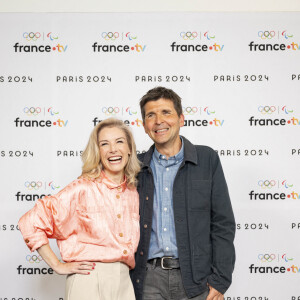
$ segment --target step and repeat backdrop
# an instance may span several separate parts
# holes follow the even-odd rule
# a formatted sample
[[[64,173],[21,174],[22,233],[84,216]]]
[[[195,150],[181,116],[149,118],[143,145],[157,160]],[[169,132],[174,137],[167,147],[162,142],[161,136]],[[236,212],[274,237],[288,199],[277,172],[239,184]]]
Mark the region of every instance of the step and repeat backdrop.
[[[50,13],[46,14],[2,13],[0,17],[0,85],[1,113],[0,163],[1,181],[0,242],[1,257],[0,300],[63,300],[65,278],[54,273],[36,252],[31,254],[23,241],[17,225],[20,216],[33,207],[38,198],[56,193],[81,174],[81,155],[93,127],[102,120],[112,116],[122,119],[133,131],[139,153],[147,150],[153,142],[144,132],[138,102],[151,87],[160,86],[171,88],[181,96],[184,109],[185,123],[180,133],[196,144],[209,145],[220,155],[230,192],[237,223],[235,244],[237,257],[232,285],[225,296],[226,300],[300,300],[300,178],[299,174],[300,162],[300,13],[104,13],[82,14]],[[55,241],[50,241],[54,251],[59,255]]]

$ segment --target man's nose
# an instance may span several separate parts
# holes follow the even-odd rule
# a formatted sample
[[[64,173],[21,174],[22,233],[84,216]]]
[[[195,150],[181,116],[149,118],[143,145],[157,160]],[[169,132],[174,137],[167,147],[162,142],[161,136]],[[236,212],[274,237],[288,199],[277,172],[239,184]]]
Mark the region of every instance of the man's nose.
[[[160,124],[163,123],[163,116],[159,114],[156,115],[156,121],[155,119],[156,123],[156,124]]]

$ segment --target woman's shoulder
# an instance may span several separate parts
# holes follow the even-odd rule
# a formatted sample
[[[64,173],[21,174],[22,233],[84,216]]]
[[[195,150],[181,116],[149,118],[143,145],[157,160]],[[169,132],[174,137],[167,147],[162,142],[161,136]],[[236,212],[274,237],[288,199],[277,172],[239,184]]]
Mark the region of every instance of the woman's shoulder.
[[[93,179],[90,179],[82,176],[74,180],[64,187],[58,194],[60,194],[66,192],[79,192],[88,188],[92,188],[94,185],[95,184]]]

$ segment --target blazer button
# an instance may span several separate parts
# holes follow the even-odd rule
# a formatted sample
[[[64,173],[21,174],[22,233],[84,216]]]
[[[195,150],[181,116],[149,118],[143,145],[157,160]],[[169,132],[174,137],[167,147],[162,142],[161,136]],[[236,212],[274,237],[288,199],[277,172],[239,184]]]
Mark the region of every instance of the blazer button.
[[[149,198],[150,197],[146,196],[146,200],[149,200]]]
[[[147,228],[149,226],[146,224],[144,224],[144,228]]]
[[[29,239],[26,239],[25,242],[28,243],[29,243]]]
[[[135,281],[138,283],[141,281],[138,279]]]
[[[144,253],[143,252],[142,250],[140,253],[140,254],[142,257]]]

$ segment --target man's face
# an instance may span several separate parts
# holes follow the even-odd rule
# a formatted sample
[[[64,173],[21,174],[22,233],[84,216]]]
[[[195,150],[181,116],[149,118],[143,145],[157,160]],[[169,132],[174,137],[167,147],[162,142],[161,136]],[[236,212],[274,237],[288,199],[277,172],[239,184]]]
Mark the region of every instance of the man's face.
[[[172,101],[167,99],[160,98],[159,100],[155,101],[151,101],[147,102],[144,108],[145,110],[145,114],[144,127],[145,131],[149,136],[155,143],[156,145],[163,146],[173,146],[175,142],[179,136],[179,132],[180,128],[184,125],[184,116],[182,115],[179,117],[175,109]]]

